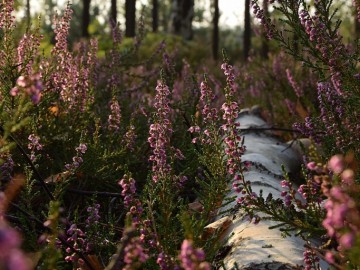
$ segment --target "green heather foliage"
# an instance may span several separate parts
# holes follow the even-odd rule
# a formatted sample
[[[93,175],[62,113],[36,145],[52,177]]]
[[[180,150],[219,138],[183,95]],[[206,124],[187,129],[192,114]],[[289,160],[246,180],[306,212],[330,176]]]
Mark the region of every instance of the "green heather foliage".
[[[252,4],[255,16],[262,22],[260,26],[280,49],[272,51],[266,61],[253,54],[246,63],[231,64],[225,53],[222,65],[206,59],[210,54],[204,44],[183,41],[179,37],[145,33],[144,20],[141,18],[135,39],[124,39],[119,25],[112,25],[112,38],[68,43],[72,10],[70,5],[56,18],[54,27],[55,45],[45,44],[49,37],[42,37],[40,27],[32,27],[21,33],[13,16],[14,1],[3,0],[0,8],[0,269],[206,269],[222,263],[217,260],[220,250],[219,234],[204,236],[203,228],[213,221],[218,209],[235,199],[226,197],[230,185],[242,195],[237,201],[237,208],[247,213],[253,223],[262,222],[258,212],[266,213],[267,217],[280,223],[272,229],[280,229],[285,237],[294,232],[308,242],[304,258],[304,269],[318,269],[318,258],[326,259],[335,269],[360,269],[360,197],[358,168],[360,143],[360,101],[359,40],[344,44],[338,30],[341,22],[334,20],[332,1],[270,1],[283,23],[279,25],[265,17],[256,0]],[[235,122],[241,108],[250,107],[259,104],[267,121],[277,127],[293,127],[294,131],[280,134],[285,139],[298,138],[300,134],[311,139],[313,144],[306,153],[303,169],[299,179],[290,179],[284,170],[283,201],[252,193],[251,185],[243,175],[247,165],[240,160],[244,150],[240,129]],[[314,237],[322,240],[317,247],[309,241]],[[297,36],[298,46],[294,46],[293,35]],[[360,10],[358,2],[354,0],[354,9]],[[297,190],[293,182],[302,183]]]

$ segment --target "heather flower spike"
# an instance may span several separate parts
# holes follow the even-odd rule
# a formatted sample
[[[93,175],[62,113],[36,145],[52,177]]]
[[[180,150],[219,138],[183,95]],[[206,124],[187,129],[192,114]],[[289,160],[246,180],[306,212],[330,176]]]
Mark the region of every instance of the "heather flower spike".
[[[159,180],[163,180],[170,172],[171,168],[167,161],[169,146],[170,148],[170,138],[173,131],[171,125],[171,120],[169,119],[170,113],[169,99],[170,91],[167,85],[161,80],[159,80],[156,89],[156,93],[154,107],[156,111],[154,118],[154,123],[151,124],[149,132],[150,136],[148,139],[150,146],[153,150],[153,152],[149,159],[153,163],[152,170],[153,174],[152,178],[154,182],[158,182]]]

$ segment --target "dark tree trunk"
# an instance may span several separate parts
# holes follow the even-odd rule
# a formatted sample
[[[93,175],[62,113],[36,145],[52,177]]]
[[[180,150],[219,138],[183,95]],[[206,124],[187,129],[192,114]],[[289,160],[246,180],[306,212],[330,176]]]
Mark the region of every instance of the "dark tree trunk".
[[[31,17],[30,4],[30,0],[27,0],[26,3],[26,13],[27,27],[30,27],[31,21]]]
[[[245,8],[244,21],[244,25],[243,50],[243,55],[245,62],[248,59],[251,46],[251,30],[250,11],[250,0],[245,0]]]
[[[180,35],[185,39],[190,41],[193,37],[192,25],[192,21],[194,14],[194,0],[173,0],[172,8],[171,21],[172,25],[171,26],[171,31],[173,34]]]
[[[110,18],[112,24],[113,22],[115,26],[117,22],[117,0],[111,0],[111,7]]]
[[[136,0],[126,0],[125,3],[125,20],[126,18],[125,27],[125,36],[128,37],[135,37],[136,19]]]
[[[261,52],[261,57],[264,59],[268,59],[269,47],[268,40],[265,34],[265,32],[262,37]],[[267,18],[269,15],[268,4],[268,0],[263,0],[263,6],[264,14]]]
[[[88,29],[90,22],[90,6],[91,0],[83,0],[83,8],[82,25],[82,37],[84,37],[86,38],[90,36],[88,30]]]
[[[357,11],[355,9],[355,16],[354,14],[355,18],[354,17],[355,21],[355,36],[357,40],[360,39],[360,22],[357,15]]]
[[[214,60],[218,60],[218,56],[219,38],[219,19],[220,15],[219,8],[219,0],[214,0],[214,6],[213,23],[213,27],[212,46],[212,52],[213,58]]]
[[[152,0],[153,5],[152,10],[152,30],[153,32],[157,32],[158,31],[159,19],[159,1],[157,0]]]

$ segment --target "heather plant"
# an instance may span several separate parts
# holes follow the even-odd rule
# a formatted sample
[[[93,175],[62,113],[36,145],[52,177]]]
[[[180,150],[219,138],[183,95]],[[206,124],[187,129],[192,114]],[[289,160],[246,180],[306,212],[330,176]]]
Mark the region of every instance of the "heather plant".
[[[352,149],[358,157],[358,143],[354,135],[358,133],[357,114],[359,89],[357,76],[358,72],[357,64],[359,60],[359,49],[357,40],[350,44],[345,44],[339,32],[340,21],[333,19],[336,12],[332,7],[332,1],[323,1],[315,1],[312,6],[304,1],[293,2],[289,1],[273,1],[273,7],[284,16],[282,20],[284,27],[279,29],[275,25],[270,18],[266,18],[257,1],[253,1],[254,13],[264,27],[268,38],[276,40],[285,51],[303,64],[303,66],[311,69],[317,73],[319,112],[312,112],[314,116],[307,118],[305,125],[295,125],[296,128],[305,132],[313,137],[320,134],[327,133],[332,135],[323,137],[322,142],[328,155],[335,154],[339,151],[345,152]],[[297,36],[301,46],[298,50],[287,33]],[[332,125],[336,126],[336,133],[331,129]],[[319,141],[319,136],[313,139]],[[336,99],[337,105],[333,104]]]
[[[177,169],[173,172],[171,167],[184,157],[179,149],[170,145],[171,123],[174,113],[169,113],[169,91],[164,83],[158,87],[158,97],[154,99],[148,87],[159,69],[151,69],[151,61],[165,48],[162,42],[149,61],[136,64],[132,62],[141,44],[142,35],[135,40],[132,49],[124,51],[120,45],[121,39],[119,29],[114,26],[114,45],[108,57],[101,61],[96,57],[97,45],[96,40],[75,45],[71,49],[67,41],[72,11],[70,5],[65,8],[64,16],[55,16],[55,44],[49,57],[39,55],[38,43],[29,32],[19,43],[19,65],[13,55],[16,41],[12,33],[14,27],[12,13],[13,1],[8,1],[2,11],[2,45],[5,50],[7,62],[2,62],[2,83],[1,87],[2,103],[2,161],[2,186],[11,179],[14,171],[25,171],[27,179],[24,188],[12,211],[19,219],[19,225],[24,233],[33,235],[26,238],[24,246],[29,251],[37,251],[39,247],[30,243],[45,229],[46,235],[42,233],[43,257],[38,264],[45,268],[56,268],[59,264],[65,267],[64,260],[76,267],[83,265],[91,266],[93,255],[106,261],[115,250],[116,238],[120,238],[120,232],[125,221],[124,212],[128,207],[127,199],[120,203],[121,194],[102,191],[117,186],[113,179],[130,169],[140,178],[146,178],[147,159],[137,158],[149,154],[146,145],[145,132],[149,117],[155,107],[154,122],[150,129],[156,142],[150,160],[155,162],[151,174],[152,179],[159,179],[159,186],[154,189],[156,205],[146,212],[151,217],[155,216],[157,220],[143,220],[139,213],[138,222],[144,225],[143,233],[147,230],[154,235],[151,244],[155,250],[151,254],[160,265],[174,264],[177,259],[176,242],[180,245],[181,233],[173,219],[177,214],[173,207],[164,208],[157,202],[158,191],[163,192],[162,203],[177,203],[169,187],[181,188],[187,178]],[[139,256],[135,251],[143,248],[141,240],[136,237],[130,240],[122,259],[128,265],[143,263],[149,255]],[[97,199],[103,197],[104,201],[94,205],[86,198],[90,194]],[[165,210],[166,221],[158,220],[155,210]],[[40,225],[48,210],[51,214],[45,226]],[[179,240],[173,243],[169,240],[176,229]],[[108,202],[110,206],[106,215],[101,215],[101,210]],[[141,208],[138,201],[136,208],[130,206],[129,213],[134,213]],[[99,236],[94,231],[110,227]],[[143,171],[135,170],[136,166],[145,166]],[[12,157],[17,160],[13,169]],[[143,187],[143,180],[139,183],[140,191]],[[81,205],[89,205],[86,212]],[[168,156],[162,157],[165,148]],[[56,244],[56,239],[60,239],[61,245]],[[155,234],[158,225],[160,235]],[[59,203],[65,210],[60,212]],[[21,156],[26,160],[20,163]],[[169,128],[162,132],[164,126]],[[136,224],[135,219],[130,222]]]
[[[317,117],[307,118],[304,125],[298,124],[294,126],[323,146],[325,150],[325,159],[329,159],[332,154],[353,151],[356,161],[359,157],[357,143],[358,93],[356,79],[358,71],[356,67],[358,60],[358,46],[352,51],[342,43],[338,28],[340,22],[335,23],[331,20],[335,11],[331,10],[332,1],[315,1],[313,8],[304,1],[278,1],[273,7],[284,15],[285,29],[277,29],[271,20],[265,17],[257,2],[253,0],[254,13],[264,26],[268,38],[272,38],[279,42],[286,52],[302,62],[304,66],[312,69],[318,74],[318,95],[319,113]],[[322,169],[321,164],[309,163],[308,168],[319,175],[316,176],[306,173],[308,180],[296,190],[287,177],[282,183],[284,201],[274,200],[270,193],[265,199],[261,194],[252,194],[250,189],[244,191],[244,197],[240,198],[241,207],[257,222],[263,218],[256,215],[258,211],[267,214],[265,217],[281,222],[275,227],[280,227],[285,234],[297,230],[297,234],[310,243],[311,237],[320,237],[324,235],[324,230],[319,224],[325,226],[328,239],[335,241],[335,250],[331,251],[331,244],[311,249],[326,258],[328,262],[337,268],[357,269],[359,265],[357,258],[353,254],[359,253],[356,245],[358,234],[356,215],[358,208],[358,197],[345,187],[347,182],[352,186],[352,190],[357,190],[356,175],[352,170],[348,169],[342,178],[347,179],[340,182],[336,178],[344,169],[339,157],[335,156],[330,159],[329,164],[330,171]],[[290,39],[285,35],[288,31],[300,37],[302,47],[300,52],[295,49]],[[286,75],[297,96],[301,96],[299,89],[288,70]],[[305,253],[306,268],[316,267],[317,263],[310,258],[310,252]],[[348,224],[353,229],[347,229],[344,224]],[[297,194],[301,194],[302,200],[297,198]],[[335,233],[341,227],[344,231]],[[325,210],[321,204],[325,203]]]

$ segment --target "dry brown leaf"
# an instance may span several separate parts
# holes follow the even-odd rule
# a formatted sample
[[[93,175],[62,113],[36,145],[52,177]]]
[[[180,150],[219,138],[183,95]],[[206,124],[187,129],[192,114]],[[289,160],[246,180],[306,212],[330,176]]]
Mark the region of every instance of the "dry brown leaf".
[[[60,115],[59,114],[59,107],[57,105],[53,105],[55,106],[52,106],[48,108],[51,113],[52,114],[56,116]]]
[[[220,238],[221,236],[221,234],[226,231],[226,230],[232,223],[232,219],[228,216],[226,216],[210,224],[205,227],[203,232],[202,239],[207,239],[212,235],[215,233],[219,233]]]
[[[203,206],[200,202],[196,200],[196,201],[193,202],[188,204],[189,209],[194,212],[202,212],[203,210]]]
[[[52,175],[45,179],[45,183],[55,183],[60,182],[65,180],[69,177],[71,173],[69,171],[65,171],[65,172],[60,173],[53,175]]]
[[[299,100],[297,100],[295,109],[299,116],[303,119],[304,119],[309,116],[309,113],[308,112],[304,107]]]

